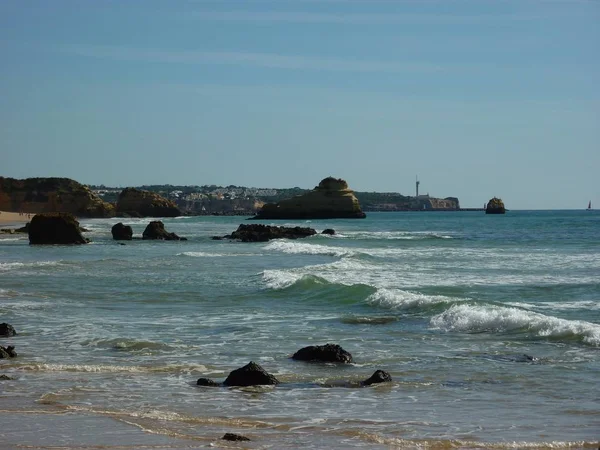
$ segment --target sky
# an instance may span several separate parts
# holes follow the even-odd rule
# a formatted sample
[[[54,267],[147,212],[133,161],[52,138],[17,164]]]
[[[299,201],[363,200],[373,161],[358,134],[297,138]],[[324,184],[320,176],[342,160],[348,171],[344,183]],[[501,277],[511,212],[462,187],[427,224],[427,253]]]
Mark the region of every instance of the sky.
[[[271,188],[297,187],[312,188],[327,175],[346,179],[353,190],[414,194],[416,175],[421,180],[420,191],[437,197],[458,196],[463,207],[480,207],[493,196],[501,197],[509,209],[583,209],[590,200],[600,208],[600,0],[199,0],[191,1],[1,0],[0,5],[0,177],[64,176],[84,183],[123,187],[147,184],[226,185]]]

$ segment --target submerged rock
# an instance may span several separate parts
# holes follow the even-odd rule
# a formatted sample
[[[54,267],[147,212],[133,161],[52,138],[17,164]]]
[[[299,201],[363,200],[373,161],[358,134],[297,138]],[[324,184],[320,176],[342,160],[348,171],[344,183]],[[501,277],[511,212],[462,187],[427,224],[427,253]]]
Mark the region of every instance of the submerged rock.
[[[7,323],[1,323],[0,326],[0,337],[8,337],[15,336],[17,335],[16,331],[13,326]]]
[[[320,346],[311,346],[305,347],[297,351],[292,357],[293,360],[309,361],[336,362],[337,363],[351,363],[353,359],[351,354],[345,350],[340,346],[336,344],[327,344]]]
[[[132,240],[133,235],[133,231],[131,226],[125,225],[120,221],[111,228],[111,232],[114,240]]]
[[[321,219],[344,218],[366,218],[365,214],[361,209],[359,202],[345,180],[328,177],[321,181],[316,188],[307,193],[275,203],[265,204],[253,219]]]
[[[13,358],[17,356],[18,356],[14,349],[15,348],[14,346],[10,346],[4,347],[0,346],[0,359],[7,358]]]
[[[0,381],[16,380],[14,379],[16,378],[13,378],[4,374],[0,375]]]
[[[242,435],[231,433],[227,433],[220,439],[230,441],[250,441],[250,439]]]
[[[243,367],[235,370],[230,373],[223,384],[226,386],[243,386],[266,385],[276,385],[280,383],[274,376],[268,373],[259,365],[251,361],[250,363]]]
[[[361,382],[361,385],[366,386],[379,383],[391,382],[392,381],[392,377],[391,376],[388,372],[382,370],[378,370],[369,378]]]
[[[31,221],[29,228],[29,238],[30,244],[37,245],[66,244],[85,244],[90,242],[82,236],[79,223],[71,213],[42,213],[35,215]]]
[[[321,234],[330,235],[335,235],[336,233],[334,229],[326,229],[324,230],[323,230]]]
[[[274,239],[279,239],[283,238],[292,239],[304,238],[317,234],[314,229],[307,227],[283,227],[258,224],[242,224],[230,235],[226,236],[224,238],[241,240],[243,242],[265,242]]]
[[[200,386],[216,387],[221,385],[220,384],[210,379],[206,378],[199,378],[196,384]]]
[[[162,221],[151,221],[147,226],[143,233],[143,240],[187,240],[186,238],[182,238],[174,233],[170,233],[166,231],[164,225]]]
[[[495,197],[491,199],[490,199],[486,206],[486,214],[505,214],[506,210],[503,201],[500,199]]]

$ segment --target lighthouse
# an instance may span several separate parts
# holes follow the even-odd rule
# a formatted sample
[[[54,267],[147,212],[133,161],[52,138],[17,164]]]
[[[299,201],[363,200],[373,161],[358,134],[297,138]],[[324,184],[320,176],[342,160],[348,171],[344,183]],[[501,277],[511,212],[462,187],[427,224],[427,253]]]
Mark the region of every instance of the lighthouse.
[[[418,176],[416,176],[416,197],[419,197],[419,187],[420,181],[418,180]]]

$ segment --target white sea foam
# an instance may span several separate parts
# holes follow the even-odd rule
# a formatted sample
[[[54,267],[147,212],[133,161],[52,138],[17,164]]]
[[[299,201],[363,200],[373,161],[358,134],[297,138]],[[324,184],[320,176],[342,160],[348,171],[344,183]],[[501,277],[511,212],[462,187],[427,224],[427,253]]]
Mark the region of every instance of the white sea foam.
[[[596,346],[600,346],[600,325],[583,321],[562,319],[516,308],[510,308],[494,306],[454,305],[442,313],[433,317],[430,322],[432,327],[448,331],[475,333],[480,332],[502,332],[518,330],[524,330],[535,335],[542,337],[566,338],[579,337],[586,343]]]
[[[202,373],[207,371],[206,366],[198,364],[167,366],[129,366],[107,365],[64,364],[19,364],[12,366],[25,371],[54,372],[73,372],[96,373],[131,373],[172,372],[181,372],[192,373],[197,372]]]
[[[52,266],[58,266],[62,264],[60,261],[38,261],[36,262],[25,263],[21,262],[6,262],[0,263],[0,272],[4,271],[8,271],[17,269],[28,268],[34,268]]]
[[[218,253],[202,252],[197,252],[187,251],[189,252],[185,252],[177,253],[176,256],[180,256],[199,257],[215,257],[234,256],[232,255],[222,254]]]
[[[356,253],[351,250],[343,248],[295,241],[283,240],[273,240],[264,248],[267,250],[277,251],[289,254],[299,254],[324,255],[338,257],[350,256]]]
[[[449,297],[438,295],[427,295],[403,290],[379,289],[367,298],[366,302],[373,305],[381,306],[393,309],[407,309],[419,307],[425,307],[431,305],[442,303],[447,303],[458,300]]]
[[[354,232],[348,231],[343,233],[344,237],[359,239],[393,240],[409,240],[432,239],[453,239],[456,238],[447,232],[429,231],[382,231],[374,232],[358,231]]]
[[[283,289],[292,285],[302,278],[304,276],[302,273],[294,272],[283,270],[265,270],[263,273],[263,278],[268,288],[277,290],[279,289]]]

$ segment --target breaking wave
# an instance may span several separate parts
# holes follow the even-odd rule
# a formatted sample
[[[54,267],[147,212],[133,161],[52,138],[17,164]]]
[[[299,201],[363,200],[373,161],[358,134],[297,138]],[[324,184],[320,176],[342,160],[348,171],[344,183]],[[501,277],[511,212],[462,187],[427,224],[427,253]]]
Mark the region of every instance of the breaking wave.
[[[594,346],[600,346],[600,325],[583,321],[562,319],[538,313],[516,308],[509,308],[489,305],[485,306],[460,304],[452,306],[442,313],[433,317],[430,322],[432,327],[451,332],[479,333],[484,332],[518,332],[530,334],[537,338],[547,338],[562,341],[575,341]]]
[[[393,309],[403,310],[410,309],[429,309],[430,307],[459,301],[463,301],[466,299],[455,298],[439,295],[429,295],[402,290],[392,289],[379,289],[365,300],[372,305]]]

